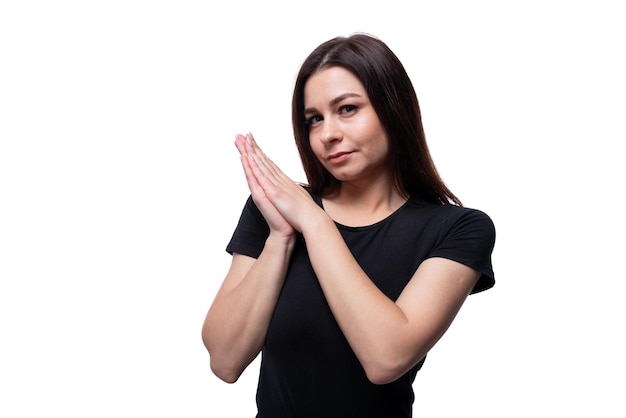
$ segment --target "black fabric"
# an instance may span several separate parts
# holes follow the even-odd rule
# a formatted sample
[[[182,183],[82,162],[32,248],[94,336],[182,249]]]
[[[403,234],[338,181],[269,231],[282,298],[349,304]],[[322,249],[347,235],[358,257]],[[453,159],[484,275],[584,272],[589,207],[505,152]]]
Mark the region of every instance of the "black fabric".
[[[283,287],[272,318],[263,350],[257,394],[258,418],[380,417],[389,418],[411,417],[414,398],[412,383],[424,360],[396,381],[385,385],[375,385],[370,382],[335,320],[318,283],[309,260],[304,239],[299,234]],[[458,261],[482,273],[472,293],[485,290],[495,285],[491,256],[495,240],[495,230],[491,219],[482,211],[450,205],[434,205],[412,198],[386,219],[372,225],[360,227],[337,226],[355,258],[372,281],[392,300],[396,300],[422,261],[431,257],[442,257]],[[244,208],[237,227],[226,249],[230,253],[238,253],[257,258],[262,250],[270,229],[250,197]],[[321,207],[321,199],[314,199]]]

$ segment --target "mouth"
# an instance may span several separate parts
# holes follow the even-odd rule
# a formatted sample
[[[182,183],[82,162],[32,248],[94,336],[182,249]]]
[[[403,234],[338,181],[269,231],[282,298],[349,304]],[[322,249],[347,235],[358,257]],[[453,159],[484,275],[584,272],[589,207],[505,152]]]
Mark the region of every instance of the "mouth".
[[[328,162],[336,164],[344,161],[348,159],[352,153],[353,152],[338,152],[333,154],[332,154],[327,157]]]

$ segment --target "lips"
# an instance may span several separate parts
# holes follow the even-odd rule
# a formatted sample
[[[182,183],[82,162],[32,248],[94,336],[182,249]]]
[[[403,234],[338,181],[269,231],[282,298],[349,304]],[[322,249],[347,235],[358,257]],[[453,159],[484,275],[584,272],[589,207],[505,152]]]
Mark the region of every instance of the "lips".
[[[351,154],[351,152],[337,152],[333,154],[332,154],[327,157],[327,160],[332,163],[337,163],[345,161]]]

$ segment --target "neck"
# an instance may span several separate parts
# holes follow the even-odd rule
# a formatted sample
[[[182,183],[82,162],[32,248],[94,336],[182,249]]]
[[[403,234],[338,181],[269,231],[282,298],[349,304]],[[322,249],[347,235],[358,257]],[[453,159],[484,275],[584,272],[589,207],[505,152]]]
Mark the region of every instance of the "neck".
[[[368,184],[367,187],[360,187],[353,183],[345,183],[344,181],[336,194],[323,199],[325,210],[334,220],[342,224],[350,226],[362,226],[372,224],[387,217],[403,205],[407,199],[388,183],[382,184]]]

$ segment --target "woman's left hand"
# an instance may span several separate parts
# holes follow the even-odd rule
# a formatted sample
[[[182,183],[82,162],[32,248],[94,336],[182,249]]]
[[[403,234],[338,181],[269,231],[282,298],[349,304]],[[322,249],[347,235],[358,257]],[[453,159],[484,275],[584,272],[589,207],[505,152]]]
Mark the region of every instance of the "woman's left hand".
[[[246,134],[245,153],[251,169],[251,173],[267,197],[284,218],[290,223],[295,230],[302,232],[303,227],[315,217],[325,213],[313,200],[310,194],[300,185],[291,180],[259,147],[251,133]]]

